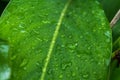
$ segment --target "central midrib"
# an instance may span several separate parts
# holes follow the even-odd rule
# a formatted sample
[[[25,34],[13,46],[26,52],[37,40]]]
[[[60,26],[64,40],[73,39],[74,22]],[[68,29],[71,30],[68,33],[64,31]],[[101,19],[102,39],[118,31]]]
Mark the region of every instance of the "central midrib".
[[[65,5],[61,13],[60,17],[56,26],[56,28],[53,35],[52,40],[50,44],[50,47],[49,47],[47,56],[45,60],[45,63],[43,67],[42,72],[40,79],[40,80],[44,80],[47,68],[48,64],[50,60],[53,49],[58,35],[60,27],[61,27],[61,24],[65,14],[69,5],[71,1],[72,0],[68,0],[68,1]]]

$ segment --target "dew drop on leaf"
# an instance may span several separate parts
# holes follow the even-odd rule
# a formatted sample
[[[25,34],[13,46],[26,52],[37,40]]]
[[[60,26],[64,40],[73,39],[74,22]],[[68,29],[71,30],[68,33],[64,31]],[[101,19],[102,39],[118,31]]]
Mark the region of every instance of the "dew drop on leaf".
[[[26,31],[25,30],[21,30],[21,33],[25,33]]]
[[[70,62],[66,62],[62,64],[62,70],[64,70],[72,65],[72,63]]]
[[[39,66],[41,64],[38,62],[36,62],[36,66]]]
[[[71,40],[72,36],[71,35],[67,37],[69,37]]]
[[[89,46],[88,49],[89,50],[92,48]]]
[[[105,33],[105,37],[106,35],[109,39],[111,36],[111,35],[110,31],[106,31]]]
[[[11,60],[17,59],[15,58],[18,56],[14,55],[11,57]]]
[[[76,75],[74,71],[72,74],[73,77]]]
[[[65,46],[66,45],[62,44],[61,47],[64,48]]]
[[[26,66],[25,68],[24,66],[23,70],[27,70]]]
[[[88,78],[88,74],[84,74],[83,77],[84,78]]]
[[[76,54],[78,55],[76,56],[80,58],[82,56],[80,54]]]
[[[21,62],[20,67],[24,67],[28,62],[28,60],[27,59],[23,59],[22,64]]]
[[[83,37],[84,36],[80,36],[81,40]]]
[[[62,38],[66,37],[64,36],[66,35],[61,35]]]
[[[62,73],[59,77],[60,79],[64,77],[63,76]]]

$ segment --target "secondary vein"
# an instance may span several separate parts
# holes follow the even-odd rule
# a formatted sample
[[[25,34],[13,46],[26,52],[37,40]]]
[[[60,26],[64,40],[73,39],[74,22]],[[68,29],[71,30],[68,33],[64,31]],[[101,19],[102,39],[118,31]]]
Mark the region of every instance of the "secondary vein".
[[[47,67],[50,60],[53,49],[57,38],[60,27],[65,14],[68,7],[71,1],[72,0],[68,0],[68,1],[65,5],[65,6],[62,11],[59,19],[54,33],[53,36],[52,40],[50,44],[50,45],[47,56],[45,62],[44,67],[43,65],[42,73],[40,79],[40,80],[44,80],[45,75],[46,73]]]

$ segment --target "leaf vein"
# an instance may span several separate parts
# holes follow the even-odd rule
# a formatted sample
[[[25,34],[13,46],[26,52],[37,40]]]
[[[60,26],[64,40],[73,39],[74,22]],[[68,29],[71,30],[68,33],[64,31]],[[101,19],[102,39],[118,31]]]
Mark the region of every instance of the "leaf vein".
[[[71,1],[72,0],[68,0],[68,1],[65,5],[65,6],[62,11],[59,19],[54,33],[53,36],[52,40],[50,44],[50,45],[47,56],[45,62],[44,67],[43,65],[42,73],[40,79],[40,80],[44,80],[44,79],[46,72],[48,64],[50,60],[53,49],[58,35],[59,30],[61,26],[61,24],[67,9]]]

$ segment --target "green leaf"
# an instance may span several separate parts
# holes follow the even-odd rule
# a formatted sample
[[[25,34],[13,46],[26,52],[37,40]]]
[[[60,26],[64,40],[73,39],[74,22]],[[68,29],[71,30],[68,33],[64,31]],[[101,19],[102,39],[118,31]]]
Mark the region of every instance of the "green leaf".
[[[113,44],[120,36],[120,20],[113,26],[112,31],[112,36]]]
[[[110,76],[110,80],[119,80],[120,78],[119,73],[120,75],[120,67],[117,67],[118,62],[119,61],[116,60],[112,61],[111,66],[111,70],[110,71],[111,75]]]
[[[11,0],[8,6],[4,12],[1,17],[0,24],[0,38],[4,40],[6,40],[10,43],[9,58],[9,62],[11,66],[10,66],[12,71],[10,80],[106,80],[108,75],[108,70],[111,52],[111,30],[108,22],[104,14],[104,11],[99,7],[99,3],[95,0],[38,0],[23,0]]]
[[[120,80],[120,68],[115,68],[112,73],[110,80]]]
[[[120,49],[120,36],[113,44],[113,52]]]

